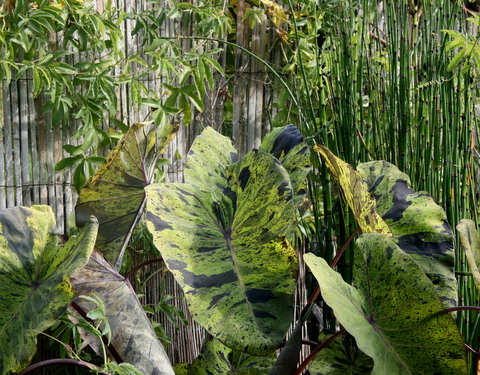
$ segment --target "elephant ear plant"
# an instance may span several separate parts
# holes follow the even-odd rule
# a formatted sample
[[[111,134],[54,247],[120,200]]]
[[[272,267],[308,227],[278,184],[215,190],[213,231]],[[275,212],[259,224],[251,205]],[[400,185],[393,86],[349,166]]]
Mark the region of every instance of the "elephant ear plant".
[[[293,318],[293,305],[297,268],[296,252],[285,238],[294,224],[296,204],[305,194],[305,178],[310,168],[309,150],[294,126],[288,126],[276,131],[258,150],[254,150],[238,160],[238,156],[229,139],[208,128],[196,139],[189,153],[185,171],[185,184],[153,184],[147,187],[147,222],[155,243],[166,263],[183,289],[190,310],[197,322],[206,328],[209,334],[227,348],[257,356],[271,355],[283,340]]]
[[[82,229],[78,236],[61,246],[53,233],[54,219],[48,207],[16,208],[0,211],[0,280],[3,290],[0,306],[0,374],[17,373],[27,366],[35,351],[36,335],[50,327],[68,307],[81,320],[93,319],[114,360],[135,365],[128,373],[159,374],[301,374],[307,366],[311,374],[467,374],[466,349],[451,313],[457,308],[456,285],[453,270],[453,235],[442,210],[427,194],[413,191],[406,176],[392,165],[381,161],[361,164],[355,170],[322,147],[316,146],[350,207],[363,233],[356,242],[352,284],[346,283],[334,269],[338,256],[330,265],[310,252],[303,257],[320,285],[322,298],[333,310],[342,329],[333,333],[322,332],[311,355],[298,366],[298,353],[302,344],[302,328],[315,308],[315,301],[320,292],[314,293],[286,343],[286,332],[292,325],[298,258],[287,237],[295,226],[297,209],[303,201],[306,189],[305,179],[310,170],[310,151],[297,129],[292,125],[275,129],[264,140],[260,147],[240,158],[229,140],[208,127],[196,139],[189,153],[185,171],[185,183],[152,184],[157,159],[177,131],[177,125],[157,129],[151,124],[133,126],[82,191],[76,209],[77,220]],[[191,314],[208,332],[198,358],[191,364],[181,363],[172,367],[127,278],[119,273],[126,242],[142,214],[165,263],[183,289]],[[127,364],[120,370],[105,358],[104,366],[94,370],[105,373],[126,373]],[[473,229],[461,229],[466,235],[464,247],[476,247]]]

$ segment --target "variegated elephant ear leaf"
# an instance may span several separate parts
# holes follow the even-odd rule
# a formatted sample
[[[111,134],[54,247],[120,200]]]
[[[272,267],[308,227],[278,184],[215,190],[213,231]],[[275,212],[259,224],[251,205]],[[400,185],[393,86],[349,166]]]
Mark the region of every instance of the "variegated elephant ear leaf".
[[[72,283],[75,289],[75,296],[76,302],[86,313],[97,306],[79,296],[97,296],[104,302],[106,310],[106,316],[110,325],[111,333],[111,342],[121,356],[123,360],[133,365],[144,374],[174,375],[173,369],[166,353],[140,303],[135,292],[127,279],[120,275],[104,258],[100,252],[94,251],[86,267],[82,268],[72,279]]]
[[[446,307],[452,307],[457,305],[457,283],[454,273],[454,257],[453,234],[443,209],[435,203],[429,194],[425,192],[416,192],[411,189],[409,177],[393,165],[383,160],[359,164],[357,169],[367,183],[369,191],[373,194],[377,202],[376,209],[392,231],[394,240],[402,250],[409,254],[421,267],[433,283]]]
[[[308,367],[310,375],[361,375],[370,374],[373,368],[373,359],[365,354],[357,347],[356,342],[353,336],[346,334],[336,339],[321,350]],[[322,332],[317,340],[319,344],[323,343],[333,335]]]
[[[147,187],[147,224],[156,245],[176,279],[183,288],[189,308],[196,321],[227,347],[257,355],[265,355],[273,352],[283,339],[291,321],[297,264],[296,252],[283,238],[288,232],[294,218],[293,195],[288,174],[275,157],[259,151],[254,151],[227,168],[227,175],[217,174],[209,188],[200,189],[190,184],[155,184]],[[220,193],[212,194],[207,190],[215,185],[223,194],[219,203]]]
[[[310,150],[299,131],[294,125],[288,125],[284,127],[274,128],[264,139],[258,150],[271,154],[277,158],[290,175],[291,182],[294,193],[294,200],[296,207],[301,204],[306,194],[306,177],[310,170],[311,165]]]
[[[188,158],[185,167],[184,174],[185,182],[211,193],[214,201],[219,202],[223,199],[224,193],[223,189],[227,188],[227,167],[239,160],[237,152],[234,148],[230,139],[220,134],[210,127],[206,127],[199,136],[197,136],[188,153]]]
[[[166,147],[176,134],[178,130],[178,124],[170,125],[157,130],[154,124],[133,124],[124,137],[110,153],[106,160],[87,183],[80,193],[75,210],[77,226],[82,227],[93,214],[98,220],[100,225],[97,246],[103,253],[106,258],[119,270],[128,238],[143,211],[145,196],[144,187],[151,183],[154,175],[157,158],[165,151]]]
[[[367,233],[372,232],[385,234],[391,237],[392,235],[391,231],[386,223],[376,211],[376,202],[365,186],[361,175],[357,172],[347,163],[337,157],[325,147],[317,144],[313,149],[320,154],[330,173],[334,178],[338,184],[346,202],[350,207],[362,232]]]
[[[28,365],[36,351],[37,334],[52,326],[56,319],[64,313],[73,298],[73,289],[68,278],[86,264],[94,247],[98,225],[95,219],[91,219],[77,237],[71,237],[65,245],[59,246],[57,237],[54,233],[56,223],[50,206],[34,206],[29,208],[23,207],[16,207],[0,211],[0,284],[2,288],[0,306],[0,374],[20,372]]]
[[[466,353],[463,344],[463,339],[453,318],[445,309],[433,285],[419,266],[411,257],[399,248],[395,242],[383,234],[369,233],[362,235],[356,242],[352,285],[347,284],[338,273],[331,269],[325,260],[310,253],[304,256],[305,261],[319,283],[323,299],[334,311],[336,317],[340,323],[356,340],[358,347],[375,361],[371,375],[400,375],[417,373],[430,374],[467,374]]]
[[[480,292],[480,269],[479,271],[480,263],[480,241],[476,227],[474,221],[467,219],[462,219],[457,226],[460,236],[460,243],[462,248],[465,253],[471,273],[472,273],[474,281],[478,291]]]

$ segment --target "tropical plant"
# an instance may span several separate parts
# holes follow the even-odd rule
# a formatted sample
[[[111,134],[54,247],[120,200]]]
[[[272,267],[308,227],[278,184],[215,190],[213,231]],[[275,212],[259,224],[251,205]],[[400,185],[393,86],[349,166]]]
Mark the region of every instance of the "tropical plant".
[[[185,183],[150,183],[149,172],[175,129],[165,128],[157,140],[155,125],[134,125],[81,193],[77,210],[78,218],[97,213],[99,220],[92,218],[77,235],[59,248],[56,236],[52,234],[52,214],[46,207],[6,209],[1,216],[1,278],[11,297],[2,301],[1,352],[3,374],[18,372],[27,365],[33,354],[36,334],[52,326],[70,304],[83,320],[92,319],[92,330],[106,342],[100,346],[93,340],[87,342],[94,348],[108,348],[116,361],[104,363],[101,371],[177,374],[239,373],[244,374],[300,374],[307,365],[311,374],[343,372],[382,374],[428,373],[467,374],[466,349],[452,313],[458,309],[454,268],[453,235],[443,210],[425,193],[417,193],[411,189],[408,177],[391,164],[382,161],[359,164],[358,173],[323,147],[316,147],[338,184],[364,234],[357,240],[352,284],[347,283],[323,259],[311,253],[302,256],[319,282],[323,300],[332,308],[343,329],[330,335],[320,334],[314,354],[334,341],[316,360],[313,355],[297,367],[302,341],[301,329],[316,305],[314,294],[286,343],[285,337],[293,319],[293,303],[298,255],[285,238],[295,225],[295,209],[306,192],[305,179],[310,169],[310,151],[297,129],[292,125],[277,129],[266,137],[260,148],[239,159],[229,140],[208,127],[197,139],[189,152]],[[183,289],[192,315],[209,333],[197,359],[191,364],[177,364],[173,369],[129,282],[105,258],[121,265],[123,243],[99,235],[98,249],[93,250],[97,229],[100,234],[116,220],[116,233],[125,241],[143,206],[145,198],[147,226],[162,257]],[[31,343],[6,340],[14,334],[19,340],[18,326]],[[108,203],[123,193],[122,205]],[[114,366],[126,362],[137,368]],[[24,285],[24,294],[18,294],[18,285]],[[39,314],[31,315],[33,302]],[[274,352],[283,347],[278,359]]]

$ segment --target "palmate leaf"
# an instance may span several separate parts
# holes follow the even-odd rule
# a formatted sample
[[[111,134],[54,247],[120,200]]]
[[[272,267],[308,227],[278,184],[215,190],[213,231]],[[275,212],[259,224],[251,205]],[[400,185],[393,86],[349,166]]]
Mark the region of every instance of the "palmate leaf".
[[[373,368],[373,359],[359,350],[357,345],[353,336],[347,334],[339,337],[322,349],[309,365],[308,370],[311,375],[361,375],[370,374]],[[322,332],[318,340],[319,344],[326,341],[331,336]]]
[[[454,259],[453,236],[444,211],[426,192],[416,192],[410,188],[410,181],[408,176],[400,171],[393,165],[383,160],[359,164],[357,169],[367,183],[369,191],[377,201],[376,210],[386,222],[393,234],[393,239],[401,249],[407,253],[417,262],[433,283],[446,307],[452,307],[457,305],[457,282],[454,275]]]
[[[310,150],[297,128],[293,125],[288,125],[284,127],[274,128],[264,139],[258,150],[274,155],[280,161],[289,174],[295,197],[295,203],[298,207],[302,202],[306,193],[306,177],[309,173],[311,164],[310,155]]]
[[[110,153],[106,160],[87,183],[80,193],[75,210],[77,226],[82,227],[91,215],[95,216],[98,220],[100,225],[97,246],[114,266],[119,270],[127,241],[143,210],[145,196],[144,187],[152,182],[157,159],[165,150],[167,145],[173,138],[178,130],[178,124],[169,125],[157,131],[154,125],[150,124],[134,124],[119,143]]]
[[[122,276],[105,260],[100,252],[95,251],[87,265],[72,278],[72,283],[75,289],[76,302],[87,312],[97,306],[78,296],[91,296],[95,294],[106,304],[106,316],[112,332],[111,343],[125,361],[133,365],[144,374],[173,375],[173,369],[161,343],[157,338],[156,334],[137,297],[135,292],[128,281]]]
[[[297,263],[295,250],[283,238],[289,231],[294,215],[292,190],[287,173],[276,158],[259,151],[254,151],[227,168],[226,181],[212,182],[212,186],[216,186],[223,191],[224,196],[210,194],[190,184],[160,184],[147,186],[147,225],[153,236],[154,242],[185,293],[189,308],[197,322],[229,348],[258,355],[264,355],[273,352],[282,340],[291,321]]]
[[[480,243],[475,223],[471,220],[467,219],[463,219],[458,223],[457,228],[459,232],[460,236],[460,243],[462,248],[465,253],[468,263],[470,269],[473,276],[474,281],[478,291],[480,292],[480,273],[479,269],[480,261]]]
[[[0,312],[0,373],[19,372],[28,365],[35,353],[38,333],[48,329],[65,310],[73,298],[73,290],[68,277],[85,265],[94,247],[98,224],[93,218],[77,237],[71,237],[65,245],[58,247],[58,237],[54,234],[55,220],[51,208],[47,206],[34,206],[29,208],[17,207],[0,211],[0,283],[1,287]]]
[[[347,163],[337,157],[326,148],[320,145],[315,145],[314,150],[320,154],[330,173],[337,182],[341,190],[346,201],[350,207],[362,232],[365,233],[372,232],[383,233],[392,237],[391,231],[385,222],[376,211],[376,202],[365,186],[361,175],[357,172]]]
[[[375,361],[372,375],[445,374],[467,374],[466,355],[462,338],[451,315],[446,312],[443,305],[430,281],[412,258],[399,249],[395,242],[382,234],[368,233],[361,236],[357,241],[352,285],[345,283],[337,272],[333,271],[323,259],[310,254],[305,254],[305,261],[318,281],[325,301],[334,311],[336,317],[349,333],[354,336],[359,348]]]

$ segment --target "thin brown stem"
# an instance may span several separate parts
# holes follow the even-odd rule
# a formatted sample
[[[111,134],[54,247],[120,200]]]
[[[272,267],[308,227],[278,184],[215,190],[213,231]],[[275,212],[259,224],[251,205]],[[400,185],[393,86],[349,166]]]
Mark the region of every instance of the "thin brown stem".
[[[90,363],[76,360],[72,359],[51,359],[36,363],[28,367],[22,371],[19,375],[23,375],[28,373],[36,369],[43,367],[54,365],[61,365],[63,364],[86,368],[90,370],[94,370],[99,371],[100,374],[105,375],[112,375],[104,371],[99,367]]]
[[[300,365],[294,373],[294,375],[301,375],[303,371],[304,371],[320,351],[341,335],[347,331],[345,329],[341,329],[341,330],[332,335],[332,336],[325,341],[323,342],[314,349],[310,354]]]
[[[104,334],[101,338],[103,343],[108,349],[117,363],[121,363],[124,362],[123,358],[112,344],[108,344],[108,340],[106,336]],[[80,305],[73,301],[71,304],[74,309],[87,321],[90,323],[94,323],[94,321],[87,316],[87,314]]]
[[[347,239],[340,249],[338,251],[336,255],[330,264],[330,267],[333,268],[335,267],[343,254],[350,243],[353,239],[355,235],[359,233],[361,230],[360,228],[356,228],[352,233]],[[309,304],[313,303],[318,297],[320,294],[320,288],[321,287],[317,286],[309,300],[308,303]]]
[[[130,277],[136,272],[140,269],[148,265],[153,263],[162,262],[163,260],[163,258],[156,258],[151,260],[150,260],[143,263],[137,266],[130,271],[129,271],[125,277],[128,281],[130,281]]]

